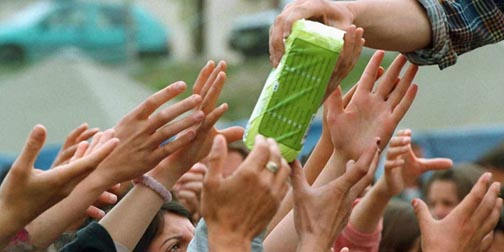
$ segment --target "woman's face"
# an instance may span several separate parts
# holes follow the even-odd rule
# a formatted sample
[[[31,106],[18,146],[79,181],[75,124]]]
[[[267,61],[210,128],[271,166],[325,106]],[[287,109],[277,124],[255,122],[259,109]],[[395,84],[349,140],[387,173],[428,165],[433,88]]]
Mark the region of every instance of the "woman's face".
[[[183,252],[187,251],[188,246],[194,235],[195,229],[191,222],[185,217],[180,216],[169,212],[164,214],[164,225],[162,233],[156,236],[150,245],[148,249],[149,252]]]
[[[430,185],[429,192],[427,196],[427,203],[432,215],[437,219],[442,219],[450,213],[460,202],[457,195],[457,189],[455,183],[451,181],[443,180],[436,180]]]

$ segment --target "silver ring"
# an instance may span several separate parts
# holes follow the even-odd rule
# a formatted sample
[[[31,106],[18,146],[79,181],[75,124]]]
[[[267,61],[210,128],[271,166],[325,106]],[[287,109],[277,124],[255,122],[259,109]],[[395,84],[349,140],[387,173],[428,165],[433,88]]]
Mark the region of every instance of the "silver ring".
[[[266,164],[265,168],[275,174],[276,173],[278,172],[279,168],[278,164],[274,163],[276,162],[270,161]]]

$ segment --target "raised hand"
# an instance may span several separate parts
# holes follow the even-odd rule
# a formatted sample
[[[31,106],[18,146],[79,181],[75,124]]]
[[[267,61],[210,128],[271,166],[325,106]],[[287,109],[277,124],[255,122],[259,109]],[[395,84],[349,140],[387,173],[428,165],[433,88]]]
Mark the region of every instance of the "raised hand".
[[[290,169],[286,161],[282,158],[276,142],[272,139],[267,140],[261,136],[257,137],[253,149],[247,158],[232,175],[224,178],[223,173],[223,166],[226,159],[227,149],[225,138],[221,135],[216,135],[208,160],[209,168],[205,178],[202,196],[202,214],[208,226],[210,250],[218,250],[224,248],[233,248],[242,251],[250,250],[250,241],[263,230],[274,215],[288,188],[287,181]],[[275,166],[276,170],[266,166]]]
[[[199,163],[196,163],[191,169],[180,178],[172,189],[175,197],[192,215],[193,222],[197,223],[201,216],[200,213],[200,201],[201,193],[203,185],[203,180],[207,170],[206,166]]]
[[[429,252],[463,252],[486,251],[491,246],[492,232],[499,219],[502,207],[502,200],[499,196],[501,184],[498,182],[491,183],[492,177],[490,173],[485,173],[480,178],[469,194],[463,200],[451,213],[441,220],[436,220],[432,217],[426,204],[421,199],[414,199],[413,205],[419,224],[422,236],[422,251]]]
[[[79,143],[88,139],[97,133],[100,130],[97,128],[88,129],[88,123],[84,123],[70,132],[61,148],[51,166],[51,167],[55,167],[59,165],[64,164],[69,161],[69,160],[74,154],[76,150]]]
[[[434,159],[420,158],[416,157],[411,145],[411,130],[407,129],[398,131],[397,135],[391,139],[387,153],[387,159],[385,163],[385,168],[384,175],[386,189],[390,196],[394,196],[400,193],[405,187],[405,186],[415,184],[420,176],[427,171],[448,169],[453,166],[452,160],[447,158],[432,158]]]
[[[188,116],[178,120],[176,118],[186,112],[199,106],[202,100],[199,95],[193,95],[169,106],[156,113],[154,113],[158,108],[182,93],[186,89],[186,84],[182,82],[176,82],[159,91],[150,97],[129,113],[118,122],[114,128],[117,136],[121,141],[119,145],[109,157],[100,165],[99,169],[103,168],[100,174],[100,178],[111,183],[109,187],[119,182],[130,180],[143,174],[155,167],[159,162],[191,141],[196,135],[196,131],[187,129],[202,122],[206,115],[201,111],[197,111]],[[166,143],[168,139],[185,130],[187,131],[174,140]]]
[[[38,155],[44,144],[46,137],[46,129],[41,125],[36,125],[29,136],[22,152],[19,157],[15,161],[0,188],[0,202],[2,230],[0,237],[0,247],[5,244],[5,240],[27,224],[44,211],[58,202],[69,194],[77,184],[98,166],[100,162],[106,158],[118,144],[119,140],[115,138],[108,139],[103,145],[90,155],[84,158],[77,160],[73,163],[59,166],[47,171],[36,170],[33,166]]]
[[[308,19],[318,21],[328,25],[336,26],[345,30],[351,26],[353,18],[351,12],[345,8],[331,8],[331,4],[330,1],[324,0],[298,0],[291,3],[286,6],[280,15],[278,15],[270,30],[269,49],[271,62],[274,67],[278,65],[285,50],[283,41],[290,33],[294,22],[301,19]]]
[[[350,215],[351,208],[353,203],[356,198],[372,181],[377,164],[379,155],[378,146],[375,144],[366,150],[356,163],[352,160],[347,163],[346,171],[343,175],[327,184],[316,188],[309,185],[299,164],[292,167],[294,170],[291,178],[293,186],[294,200],[294,220],[297,232],[300,239],[300,244],[297,251],[329,251],[336,237],[346,224]]]
[[[417,91],[417,86],[412,81],[418,69],[414,64],[409,67],[401,78],[399,78],[400,71],[406,63],[406,58],[400,54],[380,79],[378,87],[373,91],[377,77],[380,73],[380,65],[384,56],[384,51],[377,51],[370,60],[351,98],[346,107],[340,91],[338,89],[327,99],[327,123],[331,126],[329,130],[334,148],[350,159],[357,159],[363,151],[375,141],[378,136],[381,140],[380,149],[384,149],[398,124],[412,104]]]

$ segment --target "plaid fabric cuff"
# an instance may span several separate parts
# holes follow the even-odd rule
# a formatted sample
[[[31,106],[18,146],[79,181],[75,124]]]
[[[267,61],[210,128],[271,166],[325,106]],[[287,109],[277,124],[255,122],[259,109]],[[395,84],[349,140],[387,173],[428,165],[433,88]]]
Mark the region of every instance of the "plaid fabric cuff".
[[[446,14],[444,9],[437,0],[417,0],[423,6],[426,11],[432,27],[432,35],[433,39],[431,48],[424,49],[404,54],[412,63],[419,65],[432,65],[437,64],[441,70],[456,63],[457,55],[453,48],[449,35],[448,23]]]

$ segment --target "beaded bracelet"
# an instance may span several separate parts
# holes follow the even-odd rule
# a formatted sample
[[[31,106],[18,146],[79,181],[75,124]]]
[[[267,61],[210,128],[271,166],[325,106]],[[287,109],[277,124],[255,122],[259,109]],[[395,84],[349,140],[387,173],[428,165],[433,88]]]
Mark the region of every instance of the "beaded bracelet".
[[[170,192],[160,183],[152,177],[147,175],[143,175],[141,176],[136,178],[132,180],[133,185],[141,184],[157,193],[164,201],[165,203],[173,201],[172,200],[172,196]]]

